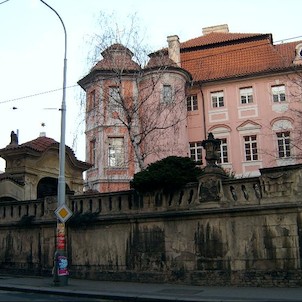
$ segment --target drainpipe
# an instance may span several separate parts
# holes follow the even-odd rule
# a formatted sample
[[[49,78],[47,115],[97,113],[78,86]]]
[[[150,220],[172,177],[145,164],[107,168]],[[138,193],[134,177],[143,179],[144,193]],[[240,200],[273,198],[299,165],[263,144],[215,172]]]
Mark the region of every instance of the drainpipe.
[[[202,99],[201,97],[202,103],[202,110],[203,112],[202,119],[204,130],[204,139],[208,138],[207,137],[206,124],[206,119],[205,114],[206,116],[205,109],[205,103],[204,96],[201,84],[199,84],[199,87],[201,95]]]

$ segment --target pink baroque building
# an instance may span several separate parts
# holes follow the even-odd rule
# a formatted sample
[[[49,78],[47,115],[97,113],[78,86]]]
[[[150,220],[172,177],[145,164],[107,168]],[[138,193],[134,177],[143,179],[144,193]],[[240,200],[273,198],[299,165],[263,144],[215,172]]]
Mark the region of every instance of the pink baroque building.
[[[260,168],[292,164],[300,162],[299,146],[302,85],[302,41],[278,44],[274,44],[272,34],[256,34],[230,33],[227,25],[204,28],[202,36],[180,43],[178,36],[168,36],[168,48],[149,54],[150,60],[143,68],[136,63],[130,50],[119,44],[112,45],[102,53],[102,58],[79,83],[86,92],[86,160],[94,166],[87,171],[86,188],[103,192],[128,189],[130,181],[134,174],[152,162],[170,155],[188,156],[198,162],[205,163],[202,142],[211,132],[221,140],[219,164],[239,177],[257,176]]]
[[[187,115],[185,86],[191,79],[189,73],[180,67],[172,60],[162,54],[153,57],[144,69],[133,60],[133,53],[127,48],[120,44],[114,44],[102,52],[102,58],[79,83],[86,92],[86,159],[94,166],[87,171],[87,179],[86,190],[105,192],[129,189],[129,183],[135,173],[143,169],[149,164],[170,155],[188,156],[188,148]]]
[[[220,164],[225,168],[230,170],[238,176],[254,176],[259,174],[259,168],[292,164],[299,162],[299,148],[296,147],[300,136],[300,125],[299,110],[301,111],[302,71],[302,41],[274,45],[272,34],[252,34],[230,33],[226,25],[203,28],[203,36],[181,43],[180,50],[181,66],[192,74],[193,80],[192,88],[188,91],[188,132],[191,158],[199,156],[201,142],[210,131],[215,137],[221,139],[220,154]]]

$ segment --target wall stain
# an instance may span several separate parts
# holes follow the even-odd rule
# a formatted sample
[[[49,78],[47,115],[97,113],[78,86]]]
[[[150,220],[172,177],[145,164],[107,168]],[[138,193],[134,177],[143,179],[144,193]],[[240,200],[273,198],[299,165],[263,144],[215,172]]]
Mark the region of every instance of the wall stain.
[[[195,245],[197,260],[197,270],[216,270],[229,269],[229,261],[224,259],[227,252],[226,244],[223,243],[221,231],[215,227],[211,227],[207,222],[206,226],[198,224],[197,230],[195,233]]]
[[[141,270],[162,271],[166,260],[165,243],[165,231],[158,227],[147,228],[149,227],[144,227],[140,229],[136,223],[132,229],[127,242],[126,255],[126,268],[132,270]]]
[[[302,261],[302,217],[301,213],[298,213],[297,218],[297,230],[298,234],[299,250],[300,261]],[[302,265],[302,264],[300,264],[300,268]]]

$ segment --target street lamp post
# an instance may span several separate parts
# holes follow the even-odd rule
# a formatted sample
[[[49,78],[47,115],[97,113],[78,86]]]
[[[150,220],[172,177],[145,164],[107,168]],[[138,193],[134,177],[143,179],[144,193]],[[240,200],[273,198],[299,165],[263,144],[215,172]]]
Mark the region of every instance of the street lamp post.
[[[64,31],[64,56],[63,79],[63,92],[61,108],[61,131],[60,135],[59,156],[59,166],[58,189],[58,209],[63,209],[63,213],[65,209],[65,198],[66,194],[65,179],[65,143],[66,121],[66,84],[67,62],[67,34],[66,29],[64,23],[62,19],[56,10],[42,0],[39,0],[55,13],[59,19],[63,27]],[[68,284],[68,271],[67,267],[68,263],[65,248],[65,222],[60,222],[58,219],[57,223],[56,246],[56,250],[54,258],[54,284],[59,286]]]

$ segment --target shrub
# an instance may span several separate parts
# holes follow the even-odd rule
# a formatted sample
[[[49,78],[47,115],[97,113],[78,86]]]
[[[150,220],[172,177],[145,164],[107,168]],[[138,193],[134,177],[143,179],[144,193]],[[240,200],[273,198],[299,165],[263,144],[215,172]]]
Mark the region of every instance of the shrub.
[[[155,162],[151,164],[144,170],[135,174],[133,179],[131,183],[131,187],[140,192],[150,192],[163,189],[165,193],[172,191],[176,189],[180,189],[190,182],[196,182],[199,175],[201,175],[202,171],[200,168],[196,167],[196,163],[191,159],[187,157],[170,156],[159,161]]]

